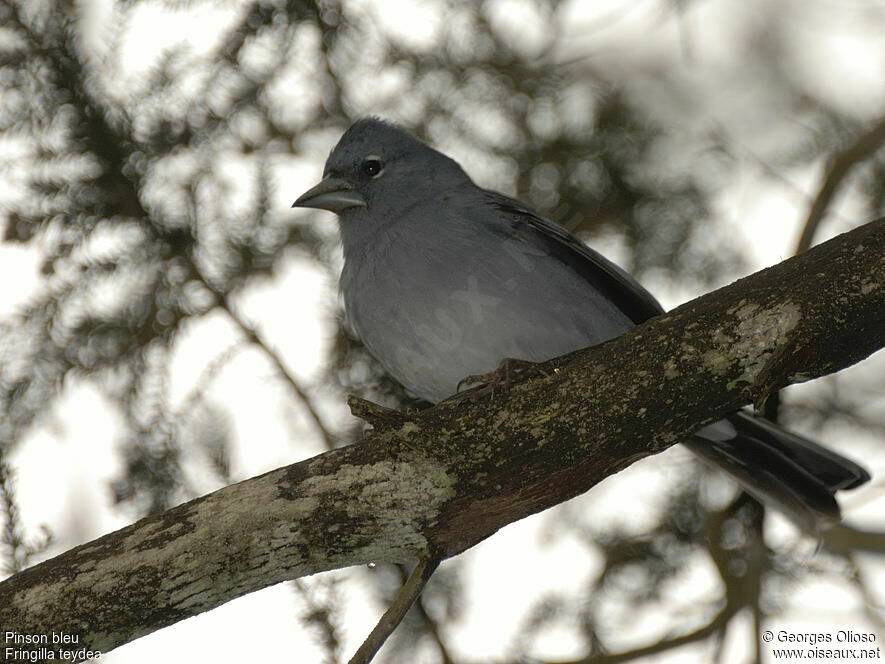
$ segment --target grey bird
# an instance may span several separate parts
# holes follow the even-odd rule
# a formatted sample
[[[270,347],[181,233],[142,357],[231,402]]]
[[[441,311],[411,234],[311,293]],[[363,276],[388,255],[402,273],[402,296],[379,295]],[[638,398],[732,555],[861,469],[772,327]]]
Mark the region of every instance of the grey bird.
[[[363,118],[349,128],[329,155],[321,182],[298,198],[293,207],[321,208],[338,214],[345,261],[340,281],[349,323],[362,342],[394,378],[413,394],[434,404],[454,394],[465,377],[494,371],[505,358],[539,362],[606,341],[665,311],[653,296],[630,275],[576,238],[517,200],[477,186],[458,163],[410,135],[400,127],[376,118]],[[802,525],[813,528],[839,519],[839,508],[834,496],[838,490],[855,488],[871,478],[861,466],[774,423],[742,411],[702,429],[685,442],[691,450],[727,471],[753,494],[777,506]]]

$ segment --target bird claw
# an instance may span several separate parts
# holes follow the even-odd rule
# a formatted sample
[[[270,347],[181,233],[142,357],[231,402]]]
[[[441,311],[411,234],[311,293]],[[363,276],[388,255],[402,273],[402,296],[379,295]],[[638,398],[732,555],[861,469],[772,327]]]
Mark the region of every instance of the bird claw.
[[[465,376],[456,386],[456,390],[460,391],[462,387],[480,383],[481,386],[470,391],[470,393],[461,397],[461,401],[468,400],[475,401],[489,394],[508,389],[511,385],[514,375],[530,367],[536,366],[536,362],[512,358],[505,358],[494,371],[483,374]]]

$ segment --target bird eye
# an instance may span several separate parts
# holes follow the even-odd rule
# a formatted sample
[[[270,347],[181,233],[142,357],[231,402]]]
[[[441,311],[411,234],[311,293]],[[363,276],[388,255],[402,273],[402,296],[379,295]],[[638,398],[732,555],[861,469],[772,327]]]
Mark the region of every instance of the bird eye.
[[[362,170],[365,174],[374,178],[381,174],[383,170],[383,164],[377,157],[371,156],[364,160],[362,166]]]

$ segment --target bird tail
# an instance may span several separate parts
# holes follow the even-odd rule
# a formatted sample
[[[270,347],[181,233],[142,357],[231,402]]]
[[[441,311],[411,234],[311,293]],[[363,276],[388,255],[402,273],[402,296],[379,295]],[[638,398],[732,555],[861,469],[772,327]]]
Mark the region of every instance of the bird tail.
[[[869,473],[858,464],[812,441],[790,432],[767,420],[741,411],[698,432],[686,444],[693,452],[727,472],[754,496],[777,507],[801,526],[814,531],[838,521],[842,517],[834,494],[840,490],[858,487],[870,479]]]

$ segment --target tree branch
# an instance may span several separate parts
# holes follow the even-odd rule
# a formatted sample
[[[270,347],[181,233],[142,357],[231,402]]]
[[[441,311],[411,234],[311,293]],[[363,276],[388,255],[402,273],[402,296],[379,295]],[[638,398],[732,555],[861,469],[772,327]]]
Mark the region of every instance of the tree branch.
[[[847,148],[833,158],[822,185],[810,208],[795,250],[797,254],[805,251],[812,245],[814,236],[827,211],[831,202],[839,188],[850,172],[855,166],[873,154],[885,144],[885,116],[871,128],[860,136]]]
[[[381,618],[375,627],[350,660],[348,664],[368,664],[394,630],[400,624],[407,613],[416,600],[438,566],[440,561],[436,559],[423,558],[418,563],[398,592],[393,602]]]
[[[375,428],[359,442],[239,483],[143,520],[19,573],[0,584],[0,622],[5,630],[25,634],[72,633],[89,649],[105,651],[250,592],[289,579],[370,561],[399,563],[457,555],[512,522],[576,496],[641,457],[660,452],[702,426],[785,385],[834,372],[863,359],[885,345],[885,219],[881,219],[830,240],[801,255],[686,304],[610,342],[544,363],[537,377],[526,371],[508,392],[475,402],[444,402],[429,410],[394,417],[381,410],[373,415]]]
[[[334,437],[323,421],[313,400],[294,375],[285,365],[281,357],[260,334],[258,329],[249,322],[232,303],[229,295],[219,294],[219,305],[229,318],[251,342],[261,349],[285,381],[292,389],[296,397],[303,405],[307,417],[320,436],[327,451],[337,447]]]

